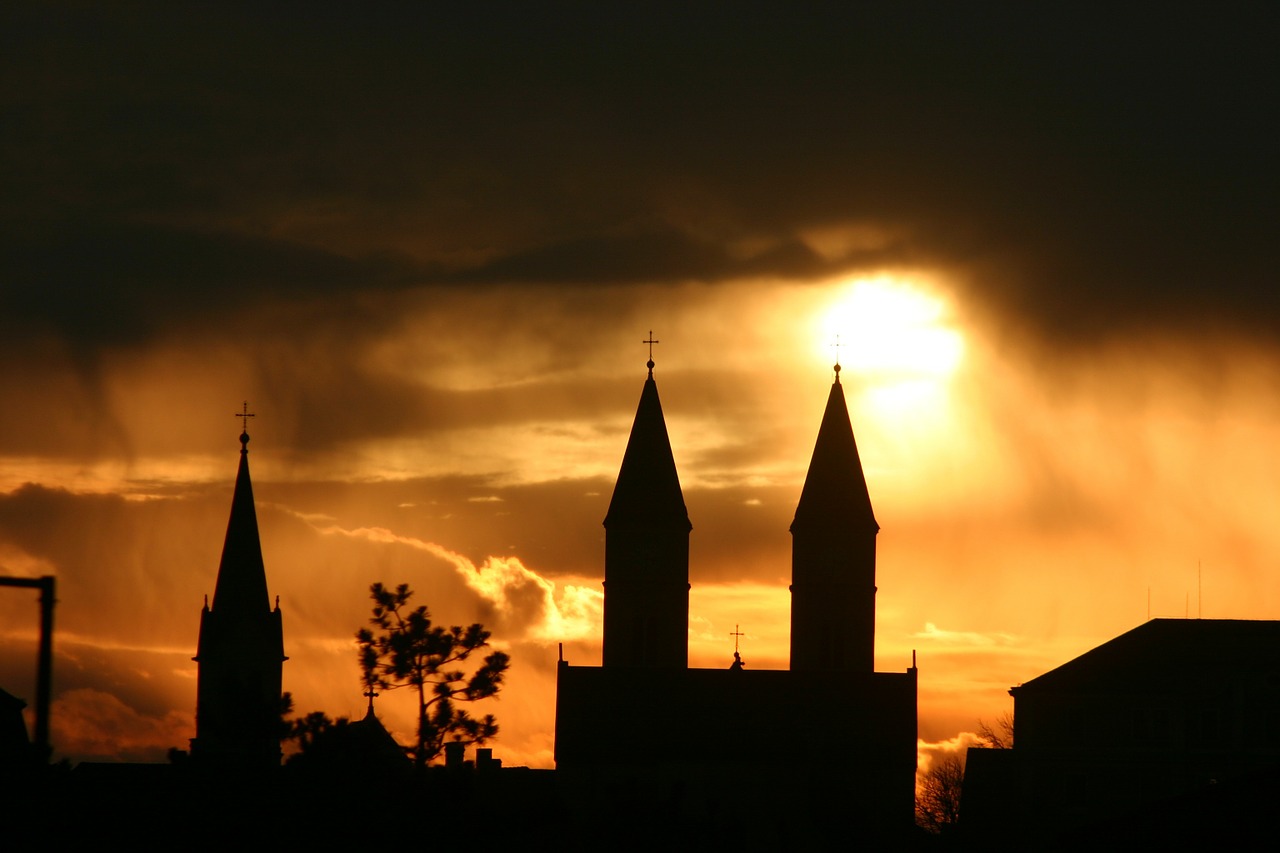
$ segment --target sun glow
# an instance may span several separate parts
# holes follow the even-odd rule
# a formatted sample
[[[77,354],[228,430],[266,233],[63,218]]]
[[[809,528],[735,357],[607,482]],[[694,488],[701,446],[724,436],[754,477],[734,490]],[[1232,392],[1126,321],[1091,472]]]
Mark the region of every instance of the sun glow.
[[[840,288],[834,301],[822,312],[817,343],[828,357],[838,342],[838,359],[842,366],[874,380],[881,379],[894,384],[947,377],[955,371],[963,357],[964,343],[959,331],[949,326],[949,306],[945,300],[916,284],[885,276],[856,280]]]

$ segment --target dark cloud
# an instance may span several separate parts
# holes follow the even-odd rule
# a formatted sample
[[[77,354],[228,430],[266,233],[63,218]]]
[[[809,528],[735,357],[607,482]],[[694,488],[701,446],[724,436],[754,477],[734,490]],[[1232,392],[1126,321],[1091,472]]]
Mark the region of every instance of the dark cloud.
[[[327,478],[341,452],[362,472],[361,439],[448,438],[470,430],[546,424],[571,442],[618,427],[616,465],[637,391],[591,361],[626,329],[660,328],[663,391],[693,522],[693,581],[784,583],[796,483],[756,487],[751,460],[782,459],[778,421],[766,418],[786,375],[755,384],[738,358],[690,364],[667,328],[753,348],[769,315],[728,310],[754,286],[723,287],[740,279],[811,281],[860,270],[922,268],[943,273],[961,315],[983,315],[1044,367],[1035,386],[1066,407],[1084,391],[1071,387],[1073,364],[1113,376],[1125,360],[1099,342],[1256,337],[1273,347],[1280,309],[1274,286],[1276,169],[1277,15],[1262,4],[1221,9],[811,5],[801,10],[757,3],[632,11],[613,4],[358,9],[323,3],[253,10],[16,2],[0,10],[0,110],[0,392],[16,406],[0,425],[0,445],[11,460],[130,460],[136,448],[200,469],[222,428],[204,426],[209,398],[267,400],[253,444],[305,469],[311,459]],[[348,677],[347,637],[367,614],[367,583],[409,581],[441,619],[527,629],[547,605],[531,575],[510,573],[511,612],[477,593],[432,542],[480,566],[488,556],[514,556],[541,578],[591,577],[601,571],[602,519],[613,482],[573,469],[554,481],[523,486],[479,476],[351,483],[257,482],[271,588],[284,591],[294,678]],[[108,646],[192,647],[201,594],[212,586],[229,497],[228,479],[212,487],[133,482],[161,500],[127,500],[31,485],[0,496],[0,558],[59,574],[60,629],[99,645],[64,648],[75,707],[155,732],[140,748],[156,748],[183,724],[160,711],[191,706],[124,674],[135,656]],[[991,609],[990,578],[950,595],[959,563],[986,566],[991,509],[895,511],[885,498],[885,603],[909,585],[954,608]],[[995,433],[1029,486],[1017,509],[998,513],[1048,542],[1104,526],[1109,505],[1081,486],[1056,421],[1022,425],[1033,405],[1020,400],[993,413]],[[1002,601],[1043,596],[1039,574],[1014,572]],[[347,535],[363,527],[385,528],[418,544]],[[1187,381],[1215,386],[1213,369],[1191,366]],[[1110,358],[1092,363],[1064,349],[1083,344]],[[896,547],[930,569],[904,575]],[[802,474],[818,412],[793,463]],[[1129,461],[1113,467],[1140,481],[1149,469]],[[2,611],[29,619],[28,600]],[[322,514],[347,533],[320,532]],[[314,663],[325,642],[332,670]]]
[[[361,287],[375,289],[418,278],[407,265],[388,258],[351,259],[313,247],[239,234],[203,233],[164,226],[60,221],[27,222],[2,238],[8,284],[0,294],[0,306],[10,338],[25,331],[19,323],[55,332],[80,349],[153,343],[156,338],[194,328],[199,333],[230,325],[244,312],[263,305],[265,295],[294,302],[294,322],[314,312],[307,305]]]
[[[1201,13],[1028,9],[1024,6],[782,9],[755,5],[674,10],[660,15],[594,7],[521,7],[439,11],[290,8],[253,14],[43,4],[10,12],[7,161],[6,221],[41,223],[8,236],[7,291],[32,280],[91,291],[55,309],[36,289],[5,303],[10,311],[48,321],[76,340],[123,340],[177,317],[218,316],[217,306],[250,290],[289,297],[421,281],[668,281],[766,274],[806,277],[840,265],[928,262],[972,267],[977,294],[1053,338],[1094,337],[1115,329],[1214,322],[1266,331],[1280,309],[1265,287],[1276,264],[1270,208],[1278,180],[1270,162],[1278,140],[1266,106],[1276,100],[1275,17],[1266,7],[1236,7],[1207,21]],[[820,260],[795,239],[799,230],[853,221],[873,221],[899,235],[890,254]],[[748,258],[729,250],[744,240],[771,247]]]

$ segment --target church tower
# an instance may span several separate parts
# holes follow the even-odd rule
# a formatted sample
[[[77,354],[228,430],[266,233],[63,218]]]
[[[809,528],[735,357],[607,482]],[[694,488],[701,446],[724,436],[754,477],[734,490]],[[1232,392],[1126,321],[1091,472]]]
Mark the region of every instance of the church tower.
[[[280,765],[280,720],[283,653],[282,620],[278,599],[274,610],[270,607],[247,457],[248,432],[242,432],[239,468],[212,606],[206,601],[201,617],[197,656],[198,668],[196,737],[192,742],[192,759],[211,766],[274,767]]]
[[[689,535],[692,528],[685,505],[653,373],[654,363],[650,349],[649,370],[604,525],[606,532],[603,661],[604,667],[642,667],[687,668],[689,587],[688,572]]]
[[[799,671],[832,670],[873,672],[874,662],[876,536],[878,530],[839,378],[840,366],[836,364],[834,379],[791,530],[793,541],[792,576],[791,669]]]

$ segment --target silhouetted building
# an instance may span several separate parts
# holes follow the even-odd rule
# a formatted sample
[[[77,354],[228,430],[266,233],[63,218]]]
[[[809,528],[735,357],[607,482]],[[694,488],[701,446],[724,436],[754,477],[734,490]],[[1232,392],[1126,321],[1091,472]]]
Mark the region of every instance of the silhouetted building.
[[[282,665],[284,661],[281,614],[277,600],[273,611],[269,601],[247,456],[248,433],[242,432],[239,468],[212,605],[207,600],[202,611],[197,655],[198,669],[196,736],[191,743],[193,760],[206,765],[242,767],[277,767],[280,762]]]
[[[35,764],[36,753],[28,736],[26,725],[22,712],[26,706],[26,702],[0,688],[0,774],[21,770],[25,771]]]
[[[288,766],[291,771],[307,774],[320,774],[329,778],[340,777],[346,780],[365,779],[378,779],[381,785],[404,780],[413,770],[413,762],[376,716],[371,703],[364,718],[353,723],[341,718],[330,729],[315,737],[307,749],[289,759]]]
[[[1143,814],[1159,814],[1152,804],[1179,801],[1183,812],[1209,801],[1219,810],[1227,781],[1241,792],[1256,784],[1234,785],[1237,781],[1272,775],[1280,761],[1280,748],[1274,736],[1280,721],[1280,621],[1154,619],[1010,691],[1014,699],[1015,738],[1012,750],[970,750],[961,820],[967,833],[991,835],[1009,831],[1067,833],[1106,823],[1108,833]],[[1219,791],[1210,801],[1197,795],[1212,788]]]
[[[826,821],[852,836],[909,830],[913,821],[917,739],[915,667],[900,673],[874,673],[875,521],[837,370],[793,524],[792,647],[791,670],[691,669],[687,667],[689,522],[650,362],[649,370],[606,520],[604,644],[602,667],[559,665],[555,752],[557,771],[588,781],[586,791],[666,790],[687,809],[776,820],[775,834],[756,836],[794,842],[795,822]]]

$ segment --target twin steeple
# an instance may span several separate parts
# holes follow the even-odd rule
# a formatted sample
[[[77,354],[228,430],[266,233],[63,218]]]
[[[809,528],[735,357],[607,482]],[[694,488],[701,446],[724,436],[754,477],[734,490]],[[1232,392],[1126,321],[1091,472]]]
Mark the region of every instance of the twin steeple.
[[[685,505],[657,387],[651,368],[644,385],[604,525],[606,529],[620,525],[655,525],[688,531],[692,528]]]
[[[688,660],[688,545],[691,528],[653,375],[654,364],[650,348],[649,369],[606,518],[605,603],[603,665],[685,668]],[[792,670],[873,671],[876,523],[839,376],[838,363],[793,523],[792,610]]]
[[[878,531],[840,380],[838,362],[807,474],[790,530],[792,535],[792,602],[791,669],[874,671],[875,573],[875,544]]]
[[[648,371],[627,446],[604,524],[606,535],[603,665],[686,668],[688,659],[688,551],[691,526],[686,509],[653,373],[652,344],[656,342],[650,333]]]
[[[834,367],[835,378],[831,387],[808,470],[791,528],[793,534],[808,527],[837,525],[847,528],[879,530],[879,526],[875,519],[839,376],[840,368],[838,362]]]

